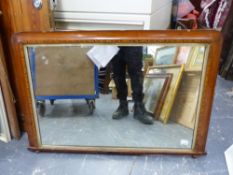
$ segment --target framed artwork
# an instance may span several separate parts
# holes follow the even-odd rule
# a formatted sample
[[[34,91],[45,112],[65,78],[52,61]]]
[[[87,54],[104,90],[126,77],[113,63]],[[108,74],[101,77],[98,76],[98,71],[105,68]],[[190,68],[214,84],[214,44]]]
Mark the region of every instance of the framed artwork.
[[[172,74],[172,79],[170,85],[170,87],[167,93],[167,95],[165,99],[164,104],[162,107],[161,112],[158,118],[164,123],[167,123],[169,119],[170,114],[172,109],[177,92],[182,78],[184,67],[183,63],[182,65],[166,65],[149,67],[147,73],[147,74],[151,75],[161,73],[168,74]]]
[[[2,91],[1,85],[0,87],[0,141],[7,142],[11,140],[10,131],[8,126],[7,115],[4,103]]]
[[[195,125],[195,118],[197,114],[197,110],[196,109],[199,93],[199,88],[200,82],[201,72],[197,71],[185,71],[182,77],[182,80],[174,103],[177,104],[173,107],[170,118],[174,121],[188,128],[194,129]]]
[[[202,67],[206,51],[206,50],[205,46],[196,46],[192,48],[191,53],[189,57],[185,66],[185,70],[194,71],[201,71],[202,69]]]
[[[155,57],[154,60],[154,65],[163,65],[174,64],[178,53],[178,47],[174,46],[166,46],[164,47],[158,48],[156,51]]]
[[[175,63],[179,65],[184,64],[186,64],[188,59],[190,56],[192,50],[192,46],[180,46],[179,49]]]
[[[143,101],[145,105],[146,110],[150,113],[156,118],[158,118],[160,114],[165,99],[167,95],[172,78],[172,74],[149,74],[145,75],[143,88],[144,92],[144,97]]]

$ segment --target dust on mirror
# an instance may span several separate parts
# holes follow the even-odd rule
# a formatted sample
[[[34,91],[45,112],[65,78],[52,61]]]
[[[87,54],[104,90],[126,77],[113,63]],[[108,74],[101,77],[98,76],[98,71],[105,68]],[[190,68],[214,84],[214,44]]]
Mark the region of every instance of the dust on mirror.
[[[130,45],[99,45],[77,44],[62,44],[57,45],[26,45],[28,58],[27,66],[30,71],[30,76],[31,88],[34,98],[34,108],[37,120],[41,143],[42,145],[61,146],[77,146],[112,147],[155,148],[191,149],[194,141],[195,125],[197,118],[202,79],[203,66],[207,51],[207,46],[202,44],[184,44],[174,45],[170,44]]]

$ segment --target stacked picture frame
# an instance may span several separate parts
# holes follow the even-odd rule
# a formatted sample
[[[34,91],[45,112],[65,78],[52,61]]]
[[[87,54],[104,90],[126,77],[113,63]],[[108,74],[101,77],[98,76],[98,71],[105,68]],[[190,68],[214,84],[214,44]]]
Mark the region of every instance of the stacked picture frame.
[[[206,50],[205,46],[194,45],[186,46],[174,46],[162,46],[156,49],[153,59],[153,66],[149,66],[145,72],[144,83],[144,101],[146,110],[151,114],[157,119],[161,121],[165,124],[171,120],[176,122],[186,127],[193,129],[195,124],[196,108],[198,93],[198,87],[200,84],[200,79],[203,62],[204,58],[206,54]]]

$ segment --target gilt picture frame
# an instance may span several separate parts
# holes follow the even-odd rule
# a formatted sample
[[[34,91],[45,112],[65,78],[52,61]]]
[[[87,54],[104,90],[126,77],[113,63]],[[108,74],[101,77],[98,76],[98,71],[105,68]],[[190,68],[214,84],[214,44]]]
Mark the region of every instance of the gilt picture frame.
[[[146,74],[144,78],[144,84],[143,88],[144,92],[144,99],[143,99],[145,106],[146,110],[153,115],[155,119],[158,119],[159,116],[168,92],[169,88],[172,78],[172,74]]]
[[[194,47],[193,47],[190,54],[185,66],[185,70],[190,71],[201,71],[202,67],[203,59],[204,58],[206,53],[205,52],[205,46],[196,46]]]
[[[184,69],[184,65],[183,64],[181,65],[169,65],[157,66],[149,67],[147,71],[147,74],[152,75],[150,74],[161,73],[168,73],[172,74],[172,79],[170,87],[168,91],[168,93],[161,111],[161,113],[158,118],[165,124],[168,122],[170,115],[174,102],[178,89],[179,88],[183,73]]]
[[[8,124],[7,115],[5,107],[4,99],[3,97],[1,83],[0,85],[0,141],[7,142],[9,142],[11,139],[10,132]]]

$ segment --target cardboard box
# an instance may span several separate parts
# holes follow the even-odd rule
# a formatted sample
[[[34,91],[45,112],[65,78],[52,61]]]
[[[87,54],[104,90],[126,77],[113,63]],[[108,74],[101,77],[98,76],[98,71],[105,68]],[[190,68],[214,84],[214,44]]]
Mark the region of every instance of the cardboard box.
[[[35,78],[34,76],[35,94],[37,96],[55,96],[78,95],[95,95],[95,85],[94,80],[95,78],[94,65],[86,55],[86,52],[90,49],[89,47],[71,46],[55,46],[51,47],[37,47],[35,50]]]

